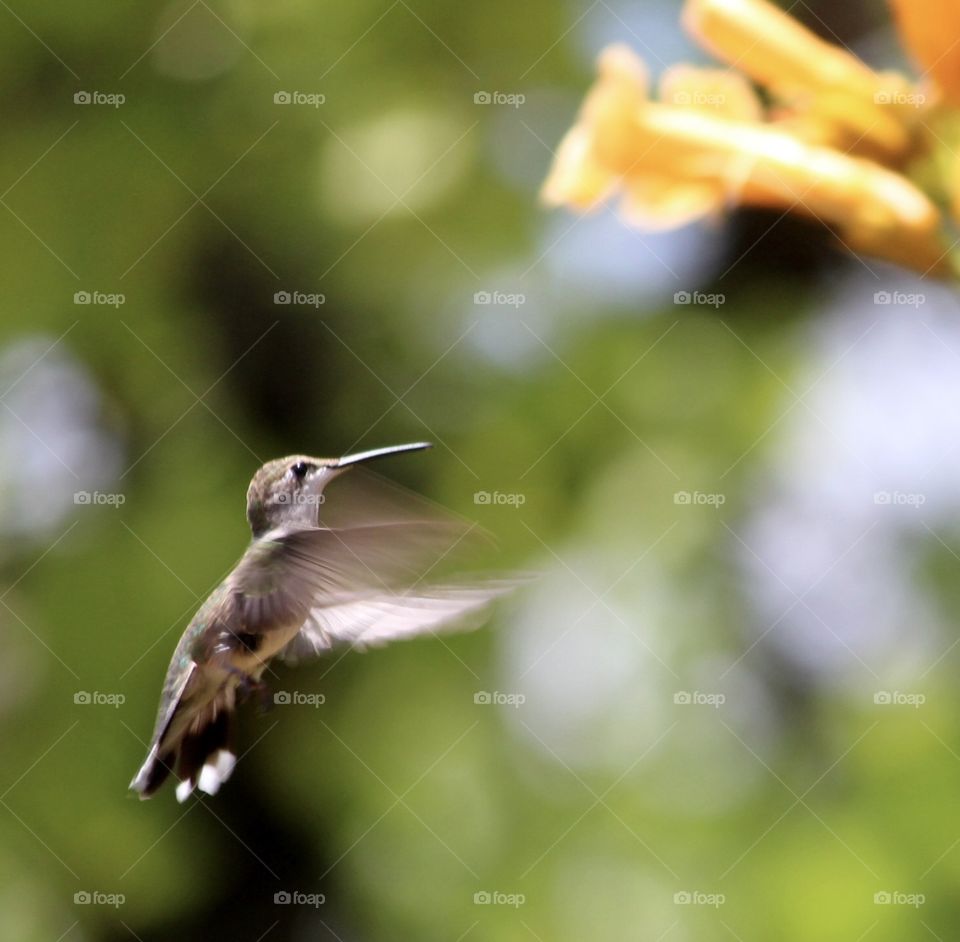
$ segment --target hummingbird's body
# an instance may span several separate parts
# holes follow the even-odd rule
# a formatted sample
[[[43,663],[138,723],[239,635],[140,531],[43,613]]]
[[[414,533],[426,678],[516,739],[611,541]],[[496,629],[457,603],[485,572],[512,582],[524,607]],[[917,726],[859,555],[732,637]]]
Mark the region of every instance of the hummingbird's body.
[[[333,459],[292,456],[267,463],[255,474],[248,491],[246,508],[254,539],[228,577],[211,593],[184,631],[169,665],[148,757],[130,786],[146,799],[174,772],[180,778],[176,796],[181,802],[197,787],[212,795],[231,774],[235,760],[230,741],[231,718],[237,701],[261,685],[261,677],[274,657],[289,659],[326,650],[339,641],[365,646],[440,629],[479,609],[509,586],[498,582],[420,587],[421,578],[468,533],[469,528],[433,512],[370,515],[347,526],[321,526],[317,520],[325,486],[351,466],[384,455],[430,447],[420,442]]]

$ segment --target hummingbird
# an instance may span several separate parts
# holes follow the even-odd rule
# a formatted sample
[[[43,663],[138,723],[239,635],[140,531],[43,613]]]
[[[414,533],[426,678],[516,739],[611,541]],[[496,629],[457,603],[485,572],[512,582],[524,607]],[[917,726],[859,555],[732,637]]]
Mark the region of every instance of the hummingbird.
[[[452,627],[461,627],[512,585],[505,579],[427,582],[434,567],[475,529],[402,491],[404,498],[386,497],[383,483],[371,488],[342,522],[327,512],[326,485],[357,466],[387,456],[429,448],[431,443],[419,442],[364,451],[336,459],[294,455],[266,462],[255,474],[247,490],[246,513],[253,539],[239,561],[193,616],[176,647],[167,672],[147,758],[129,786],[144,800],[154,794],[172,773],[179,779],[175,795],[181,803],[196,789],[213,796],[232,773],[236,760],[231,729],[236,704],[256,692],[262,696],[269,690],[261,678],[274,659],[296,663],[302,656],[323,654],[338,643],[363,648]]]

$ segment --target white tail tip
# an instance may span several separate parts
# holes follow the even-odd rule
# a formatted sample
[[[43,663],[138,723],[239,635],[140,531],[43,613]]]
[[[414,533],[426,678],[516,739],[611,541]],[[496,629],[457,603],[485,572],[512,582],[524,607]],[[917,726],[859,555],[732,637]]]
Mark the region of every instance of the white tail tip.
[[[200,790],[212,796],[216,794],[223,783],[230,777],[236,762],[236,757],[228,751],[221,749],[216,752],[213,757],[213,762],[207,762],[201,770],[197,785]]]
[[[211,796],[216,794],[223,783],[228,780],[236,763],[236,756],[227,750],[220,749],[210,757],[212,761],[205,762],[196,781],[189,779],[181,780],[176,789],[176,797],[178,802],[183,803],[193,792],[195,788]]]
[[[176,798],[179,803],[183,803],[190,795],[194,789],[194,783],[189,779],[185,779],[178,784],[176,790]]]

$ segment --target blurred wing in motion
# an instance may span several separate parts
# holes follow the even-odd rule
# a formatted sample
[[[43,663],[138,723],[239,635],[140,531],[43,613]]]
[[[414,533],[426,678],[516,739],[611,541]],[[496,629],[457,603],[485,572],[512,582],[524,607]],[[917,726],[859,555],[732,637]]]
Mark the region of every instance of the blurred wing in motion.
[[[446,508],[371,470],[368,466],[359,465],[354,467],[328,484],[324,490],[322,501],[318,507],[318,526],[336,529],[371,524],[397,523],[413,521],[454,524],[465,530],[478,529],[471,522],[456,515]]]
[[[250,633],[270,632],[271,628],[300,624],[300,633],[278,653],[287,661],[324,651],[339,642],[365,647],[433,631],[476,627],[486,603],[510,590],[516,580],[482,579],[448,575],[476,544],[485,542],[484,531],[405,490],[359,468],[333,484],[331,500],[320,507],[318,529],[276,530],[254,543],[231,577],[231,596],[243,609],[242,622]]]
[[[444,556],[465,540],[468,531],[452,524],[409,521],[333,529],[319,528],[271,531],[254,543],[228,579],[230,602],[241,609],[236,620],[250,636],[287,628],[305,622],[313,609],[357,600],[375,593],[399,592],[416,583]]]
[[[517,582],[508,580],[492,580],[471,585],[417,587],[409,592],[395,594],[359,593],[356,599],[313,608],[299,633],[280,654],[281,659],[294,663],[305,656],[323,653],[338,643],[346,643],[361,649],[419,635],[450,630],[467,631],[479,626],[484,610],[489,602],[513,588]]]

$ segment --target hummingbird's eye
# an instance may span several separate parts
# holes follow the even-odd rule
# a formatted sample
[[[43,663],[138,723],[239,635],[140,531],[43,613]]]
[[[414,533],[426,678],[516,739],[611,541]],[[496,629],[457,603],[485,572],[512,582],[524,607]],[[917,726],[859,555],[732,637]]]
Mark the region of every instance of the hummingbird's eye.
[[[290,470],[294,476],[299,480],[303,480],[311,466],[309,463],[301,461],[291,466]]]

